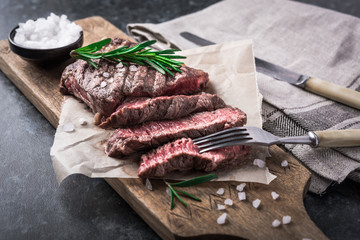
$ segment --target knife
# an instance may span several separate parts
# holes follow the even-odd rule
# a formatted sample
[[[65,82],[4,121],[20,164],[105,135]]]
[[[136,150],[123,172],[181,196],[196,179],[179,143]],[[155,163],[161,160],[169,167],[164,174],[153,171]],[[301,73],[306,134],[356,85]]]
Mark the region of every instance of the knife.
[[[317,78],[304,75],[291,71],[282,67],[266,61],[259,58],[255,57],[256,70],[264,74],[272,77],[278,80],[284,81],[311,92],[333,100],[347,105],[355,108],[360,109],[360,92],[332,83]],[[211,45],[215,44],[215,43],[200,37],[188,32],[181,32],[180,36],[200,46],[204,46]]]

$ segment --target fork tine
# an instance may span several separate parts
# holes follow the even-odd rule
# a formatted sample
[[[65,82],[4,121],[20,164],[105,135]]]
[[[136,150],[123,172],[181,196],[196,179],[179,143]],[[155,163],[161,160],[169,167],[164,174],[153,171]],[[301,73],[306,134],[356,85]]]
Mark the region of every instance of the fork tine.
[[[213,145],[204,149],[201,149],[199,152],[200,154],[205,152],[221,148],[231,146],[239,145],[243,145],[247,143],[249,141],[247,140],[242,140],[238,141],[226,142],[221,144]]]
[[[197,145],[198,145],[210,142],[217,140],[224,139],[224,138],[228,138],[236,136],[240,137],[244,137],[249,135],[250,134],[245,131],[232,131],[234,132],[223,133],[223,134],[210,137],[196,141],[192,141]]]
[[[244,127],[236,127],[232,128],[223,130],[222,131],[207,135],[206,136],[194,139],[193,140],[194,143],[197,144],[204,142],[203,140],[206,140],[210,138],[218,136],[223,136],[221,135],[233,132],[246,131],[246,128]],[[237,134],[239,134],[238,132]]]
[[[210,140],[203,144],[196,143],[200,148],[201,149],[207,148],[208,147],[217,145],[222,144],[228,142],[237,141],[241,141],[253,139],[248,135],[234,135],[236,136],[227,137],[229,136],[224,136],[224,138],[219,138],[220,136],[215,137],[220,139],[214,139]]]

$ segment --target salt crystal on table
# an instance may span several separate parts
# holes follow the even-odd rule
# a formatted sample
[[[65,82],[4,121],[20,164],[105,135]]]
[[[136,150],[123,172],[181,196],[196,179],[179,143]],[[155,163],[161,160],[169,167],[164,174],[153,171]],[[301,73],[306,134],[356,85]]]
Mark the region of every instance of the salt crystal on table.
[[[291,221],[291,216],[283,216],[282,220],[283,224],[289,224]]]
[[[261,202],[261,200],[257,199],[253,201],[252,204],[254,208],[258,208]]]
[[[137,71],[138,70],[136,66],[135,65],[131,65],[129,68],[130,71]]]
[[[225,223],[227,215],[228,214],[224,213],[217,219],[217,223],[221,225]]]
[[[275,219],[272,223],[273,228],[274,227],[276,227],[280,226],[281,222],[277,219]]]
[[[152,191],[152,185],[149,179],[147,178],[145,182],[145,185],[148,190]]]
[[[218,211],[219,210],[225,210],[225,206],[221,204],[217,204]]]
[[[223,189],[225,188],[219,188],[216,193],[220,195],[223,195],[225,190]]]
[[[283,167],[287,167],[288,165],[288,161],[285,160],[281,162],[281,166]]]
[[[264,161],[260,159],[254,159],[253,164],[254,165],[258,166],[260,168],[264,168],[265,166],[265,161]]]
[[[236,190],[240,192],[243,191],[243,190],[246,185],[246,183],[242,183],[238,185],[237,184]]]
[[[277,193],[273,191],[272,193],[271,191],[271,195],[274,200],[275,200],[279,197],[279,193],[278,195]]]
[[[239,192],[238,195],[240,201],[246,200],[246,193],[244,192]]]
[[[109,73],[108,72],[104,72],[102,75],[104,76],[102,77],[108,78],[109,77]]]
[[[73,132],[75,129],[73,124],[72,123],[68,123],[64,125],[63,126],[63,131],[66,132]]]
[[[230,199],[226,199],[224,202],[225,205],[232,206],[233,205],[233,201]]]
[[[102,83],[101,81],[100,87],[104,88],[105,86],[106,88],[107,84],[104,80]]]
[[[80,125],[84,126],[85,124],[86,126],[87,122],[85,118],[80,118],[79,121]]]

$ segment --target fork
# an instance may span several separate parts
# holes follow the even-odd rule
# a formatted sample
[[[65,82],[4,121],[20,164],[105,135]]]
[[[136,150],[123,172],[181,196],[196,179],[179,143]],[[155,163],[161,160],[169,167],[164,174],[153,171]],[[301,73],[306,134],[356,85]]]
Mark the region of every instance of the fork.
[[[260,145],[267,146],[277,144],[306,144],[315,147],[347,147],[360,146],[360,129],[335,130],[313,131],[308,132],[308,135],[287,137],[278,137],[260,128],[251,126],[244,127],[236,127],[228,129],[192,140],[200,149],[200,153],[206,152],[212,150],[229,146],[240,145]]]

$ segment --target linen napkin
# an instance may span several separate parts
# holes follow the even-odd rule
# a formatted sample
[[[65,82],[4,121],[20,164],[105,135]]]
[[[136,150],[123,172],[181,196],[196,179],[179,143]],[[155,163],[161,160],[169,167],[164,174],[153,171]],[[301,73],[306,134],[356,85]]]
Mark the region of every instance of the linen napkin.
[[[360,19],[333,11],[296,2],[284,0],[226,0],[215,4],[201,11],[159,24],[131,24],[127,26],[129,35],[139,41],[154,39],[158,40],[158,48],[173,48],[188,49],[197,46],[182,37],[178,34],[183,31],[188,31],[216,43],[245,39],[253,39],[255,56],[297,72],[316,77],[359,91],[360,87]],[[258,72],[258,83],[260,91],[264,98],[262,109],[263,125],[265,129],[279,136],[286,136],[303,135],[312,130],[341,129],[360,128],[360,111],[324,98],[295,87],[287,83],[275,80]],[[347,177],[360,182],[360,147],[344,148],[313,148],[303,145],[284,145],[285,149],[290,152],[312,171],[313,175],[309,191],[322,194],[331,183],[341,182]]]

